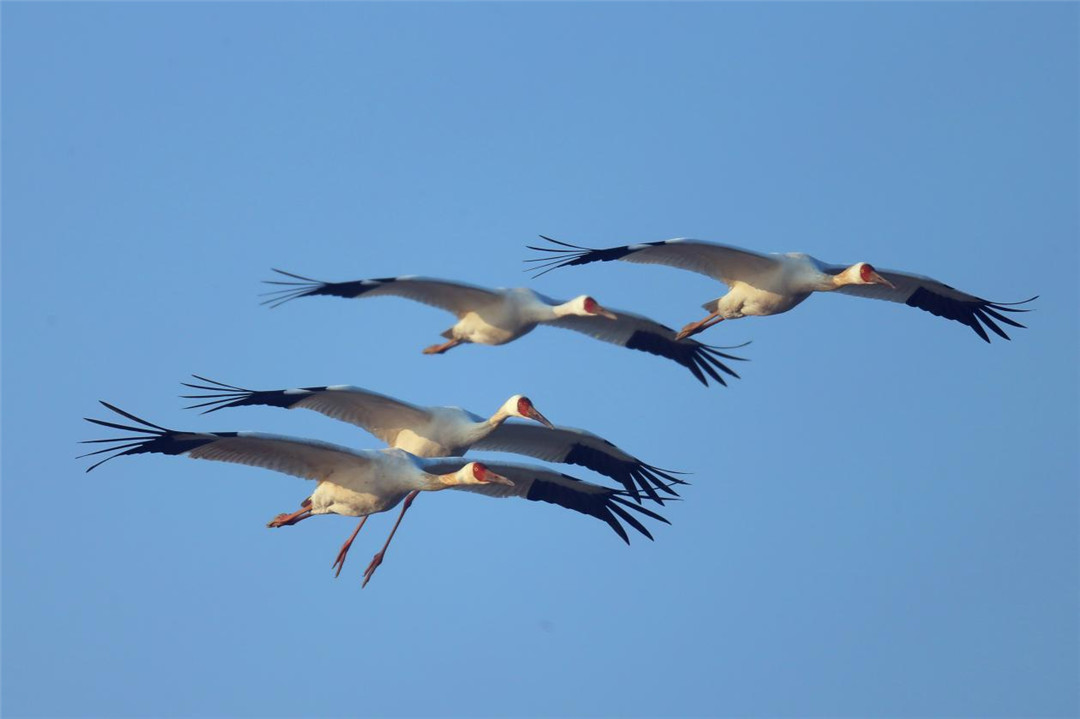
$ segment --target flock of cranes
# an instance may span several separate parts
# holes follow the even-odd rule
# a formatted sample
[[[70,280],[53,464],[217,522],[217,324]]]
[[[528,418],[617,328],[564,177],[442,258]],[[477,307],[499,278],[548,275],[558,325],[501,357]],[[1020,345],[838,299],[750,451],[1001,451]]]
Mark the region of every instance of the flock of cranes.
[[[379,450],[358,450],[318,441],[259,433],[178,431],[159,426],[103,401],[102,405],[126,421],[86,418],[90,423],[127,433],[123,436],[86,441],[107,446],[82,456],[105,454],[86,471],[118,456],[159,453],[250,465],[316,481],[316,487],[295,512],[278,514],[267,526],[290,526],[316,515],[335,514],[362,518],[331,564],[338,576],[356,536],[370,515],[402,506],[389,537],[364,571],[364,587],[382,561],[404,515],[420,492],[452,489],[549,503],[602,520],[628,544],[628,528],[653,539],[643,520],[668,521],[645,502],[661,507],[684,481],[674,472],[648,464],[603,438],[585,430],[553,425],[525,395],[514,395],[487,418],[456,407],[424,407],[355,386],[327,386],[255,391],[195,375],[184,385],[198,393],[183,395],[206,413],[246,406],[308,409],[367,430],[389,447]],[[1037,298],[1009,304],[987,301],[926,277],[874,267],[864,261],[850,266],[830,265],[804,254],[766,254],[686,238],[594,250],[545,237],[549,245],[528,248],[544,254],[530,259],[541,274],[563,267],[616,260],[667,265],[707,275],[728,285],[728,293],[703,305],[709,315],[676,331],[644,316],[602,306],[589,294],[560,302],[526,288],[488,289],[451,281],[409,276],[328,283],[279,270],[264,304],[274,307],[299,298],[322,295],[349,298],[395,295],[453,312],[458,321],[442,334],[446,341],[423,349],[425,354],[439,354],[465,343],[500,345],[521,338],[541,324],[570,329],[607,342],[667,358],[687,368],[702,385],[739,376],[724,362],[744,359],[722,351],[738,348],[706,345],[689,338],[724,320],[788,312],[815,292],[830,291],[903,303],[964,324],[989,343],[988,330],[1009,340],[1000,324],[1024,327],[1006,314],[1028,311],[1019,307]],[[524,454],[548,462],[581,466],[620,484],[616,489],[535,465],[466,460],[462,456],[471,450]]]

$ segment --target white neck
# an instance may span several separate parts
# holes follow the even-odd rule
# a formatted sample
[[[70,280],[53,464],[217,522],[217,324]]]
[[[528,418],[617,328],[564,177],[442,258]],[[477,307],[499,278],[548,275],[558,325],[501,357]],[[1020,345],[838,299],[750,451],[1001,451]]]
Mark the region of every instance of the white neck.
[[[808,288],[814,291],[833,291],[845,286],[857,283],[850,276],[850,268],[836,274],[831,274],[815,271],[815,275],[812,279],[808,278]]]
[[[488,418],[469,422],[460,426],[454,441],[462,451],[489,435],[493,431],[511,416],[510,412],[503,406]]]

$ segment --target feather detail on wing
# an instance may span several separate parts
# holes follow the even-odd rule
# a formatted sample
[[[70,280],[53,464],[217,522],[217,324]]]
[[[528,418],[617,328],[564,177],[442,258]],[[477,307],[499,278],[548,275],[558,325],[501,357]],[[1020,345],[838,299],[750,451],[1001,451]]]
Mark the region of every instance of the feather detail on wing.
[[[89,467],[88,472],[107,461],[120,456],[148,453],[158,453],[241,464],[259,467],[306,479],[328,480],[336,473],[354,472],[366,467],[376,459],[377,452],[362,452],[327,443],[266,434],[226,432],[220,433],[181,432],[158,427],[103,401],[105,407],[143,426],[126,425],[90,418],[85,419],[94,424],[137,434],[130,436],[88,441],[84,443],[108,443],[110,447],[82,455],[83,457],[106,453],[113,453]]]
[[[548,247],[528,246],[532,250],[549,253],[545,256],[526,260],[539,263],[533,269],[541,270],[534,278],[561,267],[616,260],[646,264],[658,264],[679,268],[708,276],[730,285],[737,280],[746,280],[756,275],[774,271],[778,265],[776,258],[736,247],[683,238],[599,249],[574,245],[540,235],[553,246]]]
[[[455,486],[451,488],[498,497],[519,497],[533,501],[547,502],[603,520],[629,545],[629,536],[621,522],[624,522],[651,540],[653,536],[635,515],[639,514],[669,524],[662,516],[630,501],[625,491],[608,488],[539,467],[483,460],[483,464],[514,482],[514,486],[495,484]],[[428,472],[438,474],[455,472],[470,461],[460,458],[418,459],[419,464]]]
[[[460,316],[466,312],[501,300],[503,296],[496,292],[467,284],[429,278],[405,276],[390,278],[367,279],[334,283],[321,281],[274,269],[277,273],[293,280],[266,280],[265,284],[280,285],[285,288],[262,294],[268,298],[261,303],[273,308],[291,300],[309,296],[324,295],[352,298],[394,295],[444,309]]]
[[[707,375],[720,384],[726,386],[726,382],[719,372],[738,378],[738,374],[719,359],[742,361],[746,359],[719,351],[733,348],[708,346],[691,339],[675,340],[676,332],[670,328],[643,316],[608,308],[618,316],[616,320],[600,317],[566,316],[544,323],[548,325],[566,328],[589,335],[597,339],[670,359],[687,368],[704,385],[708,385]]]
[[[354,386],[327,386],[265,391],[255,391],[218,382],[193,374],[196,380],[209,384],[181,383],[188,387],[208,392],[204,394],[181,396],[187,399],[204,400],[187,408],[210,407],[202,413],[208,413],[229,407],[252,405],[262,405],[293,409],[300,408],[312,410],[332,418],[350,423],[368,431],[389,444],[401,429],[419,426],[431,419],[430,411],[397,399]]]
[[[609,477],[619,482],[630,496],[640,503],[642,492],[658,503],[663,503],[663,499],[657,494],[657,490],[678,497],[670,485],[687,483],[666,471],[640,461],[603,438],[584,430],[566,427],[557,427],[553,429],[516,422],[506,422],[472,445],[474,450],[506,452],[529,455],[545,461],[579,465]]]
[[[880,284],[866,285],[846,285],[837,289],[839,293],[862,297],[902,303],[966,325],[985,341],[990,342],[986,328],[1006,340],[1011,339],[996,322],[1019,328],[1025,328],[1022,324],[1002,314],[1031,311],[1017,307],[1039,298],[1035,296],[1021,302],[1009,303],[992,302],[956,289],[932,278],[891,270],[876,270],[879,274],[894,285],[895,289]],[[843,271],[844,267],[829,265],[824,271],[834,274]]]

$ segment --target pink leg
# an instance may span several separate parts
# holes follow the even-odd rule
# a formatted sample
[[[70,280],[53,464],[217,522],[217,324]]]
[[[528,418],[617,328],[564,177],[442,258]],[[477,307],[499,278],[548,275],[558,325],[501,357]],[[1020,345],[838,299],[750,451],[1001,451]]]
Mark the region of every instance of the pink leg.
[[[344,564],[346,556],[355,538],[366,522],[367,516],[366,514],[360,521],[358,525],[350,537],[342,546],[332,567],[337,567],[335,574],[335,579],[339,576]]]
[[[432,345],[426,348],[422,352],[425,354],[441,354],[458,345],[461,344],[462,340],[454,339],[442,344]]]
[[[401,512],[386,542],[383,547],[373,558],[364,574],[364,580],[362,584],[363,589],[370,580],[376,569],[382,562],[386,551],[405,513],[411,505],[418,493],[417,489],[406,495]]]
[[[270,528],[275,528],[289,525],[293,525],[303,520],[312,516],[310,507],[312,499],[308,498],[301,505],[302,508],[292,513],[283,513],[278,515],[266,525]]]
[[[698,333],[724,320],[723,316],[719,316],[714,312],[702,320],[687,324],[676,336],[676,341],[680,340]]]

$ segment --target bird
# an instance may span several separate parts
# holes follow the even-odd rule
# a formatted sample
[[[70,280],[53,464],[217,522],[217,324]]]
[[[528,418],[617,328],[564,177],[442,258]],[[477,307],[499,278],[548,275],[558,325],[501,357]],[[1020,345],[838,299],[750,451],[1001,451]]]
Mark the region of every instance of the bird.
[[[551,462],[579,465],[618,481],[639,504],[642,493],[662,505],[661,491],[678,497],[671,485],[687,483],[666,470],[645,463],[601,437],[585,430],[568,427],[556,427],[537,411],[530,398],[519,394],[513,395],[488,419],[457,407],[424,407],[355,386],[341,385],[274,390],[252,390],[193,375],[201,384],[182,382],[184,386],[204,393],[180,395],[184,399],[200,400],[187,409],[203,409],[204,414],[232,407],[263,405],[288,409],[303,408],[361,427],[392,447],[400,448],[422,457],[461,456],[471,449],[523,454]],[[543,426],[505,420],[512,417],[534,420]]]
[[[774,315],[789,311],[815,292],[834,291],[855,296],[899,302],[966,325],[989,344],[987,328],[1005,340],[1011,339],[996,322],[1019,328],[1025,326],[1001,313],[1029,312],[1016,307],[1034,301],[1038,296],[1014,303],[992,302],[956,289],[932,278],[894,270],[879,270],[865,261],[848,266],[828,264],[804,253],[764,254],[732,246],[684,238],[598,249],[574,245],[542,235],[552,246],[526,246],[547,255],[527,259],[539,272],[536,277],[561,267],[616,260],[639,263],[667,265],[709,276],[727,285],[730,291],[702,306],[709,313],[704,319],[689,323],[676,335],[676,339],[684,339],[725,320],[745,317]]]
[[[295,512],[279,514],[268,523],[268,527],[290,526],[316,515],[331,514],[366,517],[402,505],[402,509],[385,544],[365,571],[363,588],[382,561],[403,516],[419,492],[458,489],[499,497],[518,496],[529,500],[547,502],[604,520],[628,545],[629,536],[621,520],[651,540],[653,536],[631,511],[665,523],[670,523],[659,514],[630,501],[623,490],[612,489],[540,468],[506,463],[481,463],[456,457],[422,458],[400,449],[355,450],[321,441],[250,432],[219,432],[177,431],[153,424],[102,400],[102,405],[135,425],[87,417],[83,419],[93,424],[134,434],[104,439],[84,440],[85,444],[109,444],[105,448],[83,454],[79,458],[109,454],[86,469],[87,473],[113,458],[137,454],[156,453],[243,464],[316,481],[316,488]],[[362,527],[362,521],[340,551],[343,556]]]
[[[554,300],[527,288],[489,289],[451,281],[413,276],[392,277],[340,282],[326,282],[275,269],[278,274],[293,279],[264,281],[284,288],[264,293],[264,304],[274,308],[297,298],[323,295],[350,298],[396,295],[451,311],[459,321],[441,335],[449,341],[424,348],[424,354],[441,354],[463,343],[501,345],[523,336],[542,324],[571,329],[604,341],[668,358],[687,368],[704,385],[708,385],[707,375],[722,385],[727,385],[720,372],[738,379],[738,374],[720,360],[745,360],[720,351],[742,347],[713,347],[690,340],[677,340],[674,330],[643,316],[603,308],[592,296],[582,295],[568,301]]]

